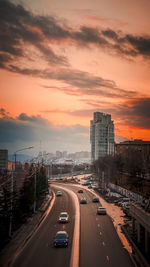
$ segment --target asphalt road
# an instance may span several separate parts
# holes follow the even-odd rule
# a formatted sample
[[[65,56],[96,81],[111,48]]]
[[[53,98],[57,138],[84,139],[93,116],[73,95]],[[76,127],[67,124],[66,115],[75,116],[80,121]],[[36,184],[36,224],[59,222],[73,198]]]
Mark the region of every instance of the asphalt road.
[[[17,258],[12,267],[34,267],[32,266],[39,267],[69,267],[71,254],[72,241],[74,225],[75,211],[73,202],[69,194],[65,191],[60,190],[64,193],[61,197],[56,197],[55,203],[50,213],[42,225],[37,231],[32,238],[28,243],[22,252]],[[56,232],[60,230],[66,230],[69,235],[69,243],[68,248],[53,248],[53,240]],[[67,211],[70,217],[70,222],[66,224],[62,224],[58,223],[58,217],[60,212]]]
[[[75,210],[73,202],[69,194],[65,191],[63,191],[63,197],[56,197],[56,200],[52,209],[46,220],[29,242],[12,267],[30,267],[34,266],[39,267],[45,267],[49,266],[54,267],[69,267],[73,234]],[[80,225],[80,244],[79,267],[109,267],[133,267],[133,265],[128,252],[124,249],[111,220],[111,218],[107,215],[96,215],[97,207],[102,204],[92,202],[93,194],[85,189],[83,194],[76,193],[79,188],[71,185],[65,185],[77,194],[79,198],[86,196],[88,204],[80,204],[80,216],[81,220]],[[63,230],[63,229],[67,231],[69,235],[69,244],[68,248],[53,248],[53,238],[58,230]],[[67,211],[69,214],[71,219],[68,224],[60,224],[57,222],[58,216],[61,211]]]
[[[80,229],[80,248],[79,267],[109,267],[107,266],[114,267],[132,267],[134,266],[128,253],[123,246],[118,236],[111,219],[108,215],[96,215],[97,207],[102,205],[99,203],[92,203],[93,194],[85,189],[83,189],[83,193],[77,193],[79,188],[71,186],[72,187],[68,186],[75,192],[76,192],[79,198],[86,197],[87,201],[87,204],[80,204],[80,216],[81,220]]]

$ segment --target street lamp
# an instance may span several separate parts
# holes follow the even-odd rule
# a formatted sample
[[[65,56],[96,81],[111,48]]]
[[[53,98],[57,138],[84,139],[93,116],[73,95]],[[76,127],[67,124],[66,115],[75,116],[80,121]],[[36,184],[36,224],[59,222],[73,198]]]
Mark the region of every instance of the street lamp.
[[[13,211],[13,195],[14,179],[14,170],[13,165],[12,163],[12,167],[11,180],[11,185],[10,190],[11,194],[10,203],[10,217],[9,232],[9,237],[11,237],[12,233],[12,225],[13,213],[12,215]],[[16,156],[17,152],[23,151],[25,150],[32,149],[33,147],[32,145],[31,147],[23,148],[18,150],[14,152],[15,162],[15,171],[16,169]]]

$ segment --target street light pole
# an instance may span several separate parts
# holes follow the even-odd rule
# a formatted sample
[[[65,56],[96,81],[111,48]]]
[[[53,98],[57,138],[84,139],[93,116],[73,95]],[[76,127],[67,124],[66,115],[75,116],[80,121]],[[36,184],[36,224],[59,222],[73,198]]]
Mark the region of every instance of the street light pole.
[[[36,162],[35,164],[35,168],[34,181],[34,209],[33,210],[35,214],[36,206]]]
[[[13,165],[12,165],[11,180],[11,185],[10,189],[11,193],[10,198],[10,217],[9,232],[9,237],[11,237],[12,229],[12,221],[13,215],[12,217],[13,213],[12,215],[13,211],[13,190],[14,180],[13,169]]]
[[[21,151],[26,150],[33,148],[33,146],[29,147],[21,149],[20,149],[14,152],[15,161],[15,165],[13,169],[13,163],[12,166],[11,181],[10,192],[11,192],[10,196],[11,194],[10,205],[10,216],[9,231],[9,237],[11,237],[12,233],[12,228],[13,212],[13,197],[14,187],[13,189],[14,185],[14,171],[16,171],[16,153]]]

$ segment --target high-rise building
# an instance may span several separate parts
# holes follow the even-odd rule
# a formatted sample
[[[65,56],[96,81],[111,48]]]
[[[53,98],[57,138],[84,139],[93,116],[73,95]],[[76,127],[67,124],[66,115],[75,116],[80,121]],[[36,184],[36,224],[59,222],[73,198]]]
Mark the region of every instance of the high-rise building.
[[[96,160],[107,155],[111,155],[114,154],[114,124],[112,120],[111,121],[111,116],[110,114],[106,114],[99,112],[94,112],[94,117],[92,121],[91,119],[90,126],[90,132],[91,152],[91,157],[92,161],[95,160]]]

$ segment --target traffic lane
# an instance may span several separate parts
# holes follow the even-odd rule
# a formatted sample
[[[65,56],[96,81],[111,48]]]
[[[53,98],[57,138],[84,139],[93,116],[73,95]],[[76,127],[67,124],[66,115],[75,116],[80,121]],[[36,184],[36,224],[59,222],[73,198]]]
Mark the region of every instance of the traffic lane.
[[[80,267],[85,266],[89,267],[93,264],[98,267],[100,263],[103,266],[107,266],[109,262],[110,266],[133,266],[128,253],[124,248],[119,238],[112,222],[109,216],[105,215],[96,215],[98,205],[101,206],[101,203],[93,203],[92,200],[94,195],[90,191],[83,188],[83,193],[78,193],[79,187],[73,186],[67,186],[72,190],[77,193],[79,199],[86,196],[88,204],[80,205],[81,215],[81,224],[80,247]]]
[[[31,267],[29,266],[44,267],[50,266],[57,267],[67,266],[69,267],[70,263],[71,250],[74,225],[75,211],[73,202],[70,196],[66,191],[62,191],[63,193],[62,197],[57,197],[54,205],[50,213],[42,225],[38,230],[18,257],[13,265],[15,267]],[[69,243],[68,248],[53,248],[53,240],[56,232],[60,230],[66,230],[69,235]],[[70,219],[69,223],[63,224],[58,223],[58,217],[61,211],[66,211],[69,213]]]
[[[110,262],[111,266],[116,266],[127,267],[125,266],[132,267],[133,265],[131,259],[128,252],[127,251],[123,246],[123,245],[120,240],[118,235],[117,234],[112,222],[109,216],[103,215],[97,215],[97,234],[99,235],[101,244],[105,249],[106,254],[105,255],[108,261]]]
[[[110,265],[110,266],[133,267],[130,257],[126,250],[124,249],[122,244],[118,236],[111,220],[108,215],[96,215],[97,208],[101,204],[93,203],[92,200],[93,196],[91,192],[85,190],[84,194],[87,199],[88,204],[84,205],[80,205],[81,212],[80,217],[81,215],[81,232],[80,243],[81,247],[80,252],[80,267],[87,266],[92,267],[90,266],[98,267],[100,264],[104,267]]]

